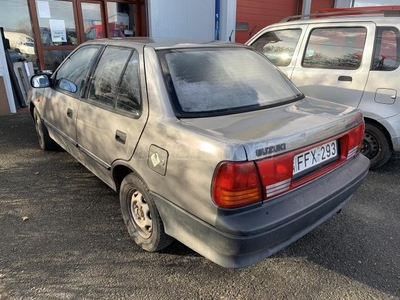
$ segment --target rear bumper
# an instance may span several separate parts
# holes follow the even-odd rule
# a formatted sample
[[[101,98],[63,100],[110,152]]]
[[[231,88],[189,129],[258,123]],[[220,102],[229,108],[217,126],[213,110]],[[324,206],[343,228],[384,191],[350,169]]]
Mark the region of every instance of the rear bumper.
[[[328,219],[345,205],[359,186],[367,174],[369,166],[369,160],[361,155],[359,155],[344,166],[324,176],[322,180],[317,180],[287,194],[252,208],[244,210],[221,210],[217,212],[215,226],[206,223],[157,195],[153,195],[155,199],[167,233],[202,255],[223,267],[232,268],[245,267],[258,262],[292,243],[303,236]]]

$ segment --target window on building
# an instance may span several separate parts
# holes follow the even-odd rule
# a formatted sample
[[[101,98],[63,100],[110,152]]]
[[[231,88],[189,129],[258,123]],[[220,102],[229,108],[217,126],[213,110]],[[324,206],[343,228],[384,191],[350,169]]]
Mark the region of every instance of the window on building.
[[[358,69],[361,63],[364,47],[367,32],[366,28],[357,27],[355,28],[322,28],[314,29],[310,36],[303,59],[302,66],[308,68],[346,69],[351,70]]]
[[[374,58],[373,65],[371,69],[373,70],[386,71],[390,71],[394,70],[398,68],[400,64],[399,46],[400,34],[398,29],[393,27],[379,27],[377,31],[376,39],[375,43]]]
[[[1,1],[0,16],[1,24],[0,26],[4,28],[4,34],[9,43],[10,49],[10,54],[20,60],[25,60],[32,63],[34,68],[38,68],[36,44],[32,29],[32,23],[30,17],[28,5],[28,1],[24,0],[15,0],[11,1]]]
[[[136,5],[134,4],[121,3],[111,2],[107,2],[108,24],[109,37],[123,37],[136,36],[136,25],[134,20],[134,16],[136,9]]]
[[[85,39],[88,40],[103,38],[105,37],[105,32],[103,32],[103,21],[101,7],[101,3],[81,3],[82,15],[85,34]]]
[[[57,1],[53,0],[47,1],[39,1],[37,0],[36,3],[39,26],[42,45],[47,46],[74,45],[78,45],[77,35],[73,7],[73,3],[68,1]]]
[[[268,32],[261,36],[252,46],[256,49],[264,54],[268,58],[277,66],[288,66],[291,61],[297,44],[301,34],[301,29],[290,29],[286,30],[273,31]]]

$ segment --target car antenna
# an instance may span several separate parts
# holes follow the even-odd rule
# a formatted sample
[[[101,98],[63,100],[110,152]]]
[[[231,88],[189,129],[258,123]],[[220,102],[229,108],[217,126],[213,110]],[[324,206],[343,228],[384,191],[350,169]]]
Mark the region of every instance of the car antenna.
[[[230,35],[229,38],[229,42],[231,42],[231,38],[234,30],[232,30]]]
[[[253,32],[256,28],[258,26],[254,26],[254,28],[250,31],[249,36],[250,37],[251,37]]]

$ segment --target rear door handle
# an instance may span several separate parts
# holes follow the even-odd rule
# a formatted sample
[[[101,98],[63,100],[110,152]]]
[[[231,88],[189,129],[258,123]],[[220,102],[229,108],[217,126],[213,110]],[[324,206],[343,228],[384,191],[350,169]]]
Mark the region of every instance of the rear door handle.
[[[352,77],[350,76],[339,76],[338,80],[340,81],[351,82],[352,82]]]
[[[117,141],[123,144],[127,143],[126,142],[126,134],[123,132],[119,130],[116,130],[115,138],[116,140]]]
[[[71,118],[72,120],[73,115],[73,111],[72,110],[68,108],[67,111],[67,117]]]

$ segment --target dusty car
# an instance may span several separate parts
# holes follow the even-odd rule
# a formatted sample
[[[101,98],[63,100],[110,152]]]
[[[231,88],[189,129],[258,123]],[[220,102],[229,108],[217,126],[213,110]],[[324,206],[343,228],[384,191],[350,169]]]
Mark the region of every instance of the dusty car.
[[[31,78],[32,90],[30,106],[41,149],[47,150],[60,145],[119,194],[122,214],[129,233],[140,247],[148,251],[157,251],[169,245],[174,238],[221,266],[232,268],[243,267],[258,262],[298,239],[339,211],[349,200],[368,172],[369,160],[360,154],[364,131],[363,115],[358,109],[306,97],[274,66],[261,54],[243,45],[216,42],[204,43],[144,38],[88,41],[72,52],[51,77],[45,73]]]
[[[385,164],[390,158],[393,151],[400,151],[400,107],[397,93],[400,89],[398,78],[400,71],[400,28],[398,15],[400,11],[400,6],[376,6],[360,8],[362,7],[329,9],[307,16],[294,16],[286,18],[282,22],[265,27],[247,42],[265,55],[289,77],[301,91],[310,96],[360,108],[363,112],[366,124],[365,136],[362,151],[371,161],[371,169],[375,169]]]

